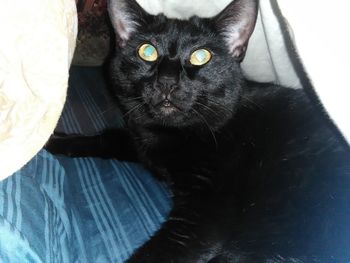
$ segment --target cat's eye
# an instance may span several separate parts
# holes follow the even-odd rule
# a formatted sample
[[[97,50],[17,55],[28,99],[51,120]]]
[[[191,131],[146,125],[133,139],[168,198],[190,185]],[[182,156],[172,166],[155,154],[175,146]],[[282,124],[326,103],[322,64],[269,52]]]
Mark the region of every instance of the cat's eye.
[[[147,44],[142,44],[138,49],[138,54],[140,58],[146,61],[152,62],[156,61],[158,57],[158,53],[156,49],[153,45],[149,44],[145,43]]]
[[[193,65],[199,66],[203,65],[207,63],[211,60],[212,56],[211,52],[206,49],[198,49],[193,52],[190,57],[190,63]]]

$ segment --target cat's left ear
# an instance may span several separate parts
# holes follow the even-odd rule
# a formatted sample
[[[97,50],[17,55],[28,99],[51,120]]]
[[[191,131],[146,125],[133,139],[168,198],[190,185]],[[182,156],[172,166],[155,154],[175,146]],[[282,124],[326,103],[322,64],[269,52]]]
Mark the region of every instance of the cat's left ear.
[[[122,47],[123,45],[124,47],[126,43],[132,35],[139,30],[148,23],[153,16],[149,14],[134,0],[108,0],[108,10],[112,25],[116,34],[118,44]]]
[[[258,9],[258,0],[234,0],[221,12],[213,18],[216,27],[218,31],[222,34],[231,53],[235,58],[240,61],[244,58],[249,39],[254,29],[256,21]]]

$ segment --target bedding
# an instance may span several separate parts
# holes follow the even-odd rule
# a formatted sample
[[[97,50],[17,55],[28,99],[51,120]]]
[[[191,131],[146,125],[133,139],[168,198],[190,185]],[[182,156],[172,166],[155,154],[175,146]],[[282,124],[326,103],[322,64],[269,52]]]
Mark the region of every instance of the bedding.
[[[12,176],[0,183],[0,262],[7,263],[72,263],[105,263],[109,262],[122,263],[129,257],[133,250],[139,246],[151,236],[165,219],[171,205],[168,191],[163,185],[156,181],[139,165],[115,161],[89,158],[74,158],[56,157],[42,150],[23,168]]]
[[[67,99],[61,116],[55,129],[55,132],[69,134],[79,134],[92,135],[108,128],[119,128],[124,125],[124,121],[120,112],[113,102],[108,92],[107,84],[106,84],[103,67],[87,67],[73,66],[70,70],[69,87],[67,93]]]
[[[0,34],[1,38],[0,45],[0,181],[12,174],[30,160],[43,147],[56,125],[65,101],[69,69],[74,50],[77,28],[76,9],[74,0],[32,0],[28,1],[16,0],[5,0],[1,2],[0,15]]]
[[[171,206],[170,193],[165,186],[157,181],[138,164],[92,158],[72,158],[61,156],[54,156],[42,149],[28,164],[13,175],[0,183],[0,262],[19,263],[60,262],[103,263],[107,262],[122,263],[138,247],[152,235],[164,220]],[[102,67],[71,67],[67,100],[57,128],[56,132],[87,134],[94,134],[108,127],[116,127],[123,125],[121,115],[113,111],[108,115],[103,115],[112,105],[108,100]]]

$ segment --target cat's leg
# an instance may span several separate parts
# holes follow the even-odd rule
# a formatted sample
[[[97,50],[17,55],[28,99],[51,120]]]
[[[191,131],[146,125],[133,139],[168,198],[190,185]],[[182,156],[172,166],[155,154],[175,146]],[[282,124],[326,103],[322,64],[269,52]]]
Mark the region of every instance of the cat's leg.
[[[343,246],[341,239],[339,237],[339,243],[334,243],[335,247],[331,248],[328,240],[326,230],[316,225],[321,221],[316,222],[310,221],[305,214],[300,216],[291,214],[287,209],[283,213],[282,208],[279,216],[267,216],[261,212],[255,213],[251,216],[240,219],[242,223],[237,224],[234,234],[229,239],[222,250],[223,256],[218,257],[214,263],[234,262],[245,263],[251,262],[258,263],[305,263],[318,262],[320,263],[343,262],[337,254],[336,244],[339,244],[339,248]],[[239,260],[229,260],[237,257],[237,255],[245,256]],[[308,228],[316,227],[314,230],[320,234],[315,236],[315,233]],[[327,227],[331,228],[331,222],[327,222]]]
[[[208,263],[298,263],[325,262],[323,261],[319,261],[315,258],[311,259],[300,258],[294,257],[290,257],[286,258],[279,255],[271,256],[270,257],[253,255],[247,255],[240,251],[235,251],[235,252],[218,256],[209,261]]]
[[[229,224],[233,220],[235,208],[230,200],[224,200],[220,197],[218,198],[211,196],[204,197],[202,196],[193,196],[185,198],[174,196],[174,206],[167,220],[153,237],[136,251],[127,262],[132,263],[193,263],[208,262],[220,253],[220,250],[224,242],[229,235]]]
[[[123,129],[116,130],[110,130],[97,135],[89,136],[60,134],[56,133],[52,135],[44,147],[48,151],[53,154],[60,154],[73,157],[90,157],[113,158],[126,161],[136,161],[138,160],[133,141],[128,131]]]

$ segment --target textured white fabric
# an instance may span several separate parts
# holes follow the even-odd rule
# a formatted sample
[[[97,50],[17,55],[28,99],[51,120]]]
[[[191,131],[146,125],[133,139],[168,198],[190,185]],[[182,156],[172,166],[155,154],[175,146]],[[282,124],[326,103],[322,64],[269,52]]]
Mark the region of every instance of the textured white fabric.
[[[350,2],[346,0],[323,1],[315,0],[280,0],[279,5],[283,14],[286,18],[294,32],[294,36],[297,49],[304,66],[322,103],[325,107],[329,115],[341,131],[346,139],[350,143],[350,69],[350,17],[349,13],[350,7]]]
[[[76,9],[74,0],[2,0],[0,11],[0,34],[1,38],[0,45],[0,180],[11,174],[21,167],[37,153],[47,140],[54,128],[60,115],[65,100],[69,68],[75,45],[77,29]]]

